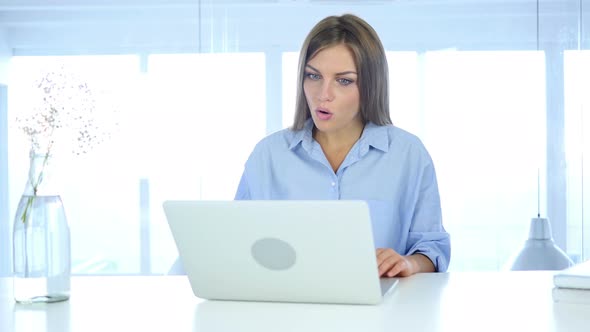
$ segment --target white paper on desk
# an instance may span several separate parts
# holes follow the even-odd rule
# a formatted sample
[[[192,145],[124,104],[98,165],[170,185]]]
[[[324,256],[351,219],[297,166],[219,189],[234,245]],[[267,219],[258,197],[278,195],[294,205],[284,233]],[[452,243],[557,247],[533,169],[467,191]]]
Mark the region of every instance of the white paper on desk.
[[[552,289],[552,294],[554,302],[568,303],[579,304],[586,304],[590,305],[590,290],[569,288],[562,288],[556,287]]]
[[[588,261],[581,263],[575,265],[571,267],[561,271],[556,272],[554,275],[554,286],[562,288],[567,288],[586,289],[590,290],[590,259]]]

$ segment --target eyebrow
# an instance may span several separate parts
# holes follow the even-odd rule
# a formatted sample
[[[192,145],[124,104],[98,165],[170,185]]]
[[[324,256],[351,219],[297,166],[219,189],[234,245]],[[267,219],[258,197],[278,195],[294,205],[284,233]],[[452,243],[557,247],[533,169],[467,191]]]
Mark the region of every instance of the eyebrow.
[[[359,75],[354,71],[346,71],[342,72],[336,73],[336,76],[344,75],[348,74],[352,74]],[[322,73],[319,70],[308,64],[305,66],[308,67],[315,71],[319,73]]]

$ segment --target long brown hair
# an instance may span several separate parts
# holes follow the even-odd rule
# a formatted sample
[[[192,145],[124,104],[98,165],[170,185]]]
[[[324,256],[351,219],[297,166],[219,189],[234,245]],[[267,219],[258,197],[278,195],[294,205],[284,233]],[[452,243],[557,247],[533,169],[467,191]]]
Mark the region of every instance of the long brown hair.
[[[347,14],[340,16],[329,16],[317,23],[307,36],[302,46],[299,59],[296,104],[295,116],[292,130],[302,130],[307,119],[311,117],[309,107],[303,89],[303,84],[306,64],[323,49],[340,44],[346,45],[351,51],[353,55],[358,75],[358,83],[360,99],[360,112],[363,123],[372,122],[378,125],[386,125],[392,123],[389,112],[388,64],[383,46],[376,32],[367,22],[352,14]]]

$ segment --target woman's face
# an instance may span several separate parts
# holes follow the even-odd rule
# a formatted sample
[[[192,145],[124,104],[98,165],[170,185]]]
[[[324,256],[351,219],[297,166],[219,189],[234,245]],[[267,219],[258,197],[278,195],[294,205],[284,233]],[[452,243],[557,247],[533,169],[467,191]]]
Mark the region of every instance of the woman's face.
[[[362,122],[360,114],[360,104],[359,89],[357,84],[358,76],[352,52],[343,43],[322,50],[309,60],[306,66],[303,87],[306,99],[315,125],[320,132],[327,133],[344,133],[348,131],[358,132],[358,127],[362,128]]]

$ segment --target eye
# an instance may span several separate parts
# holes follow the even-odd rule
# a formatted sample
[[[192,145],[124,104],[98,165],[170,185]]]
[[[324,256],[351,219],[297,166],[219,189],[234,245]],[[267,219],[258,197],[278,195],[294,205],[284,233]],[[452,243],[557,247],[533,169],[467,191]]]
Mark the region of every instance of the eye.
[[[345,78],[341,78],[337,79],[337,82],[343,86],[346,86],[351,84],[355,81]]]
[[[306,72],[305,75],[306,78],[310,79],[315,81],[320,79],[321,78],[320,75],[314,73]]]

